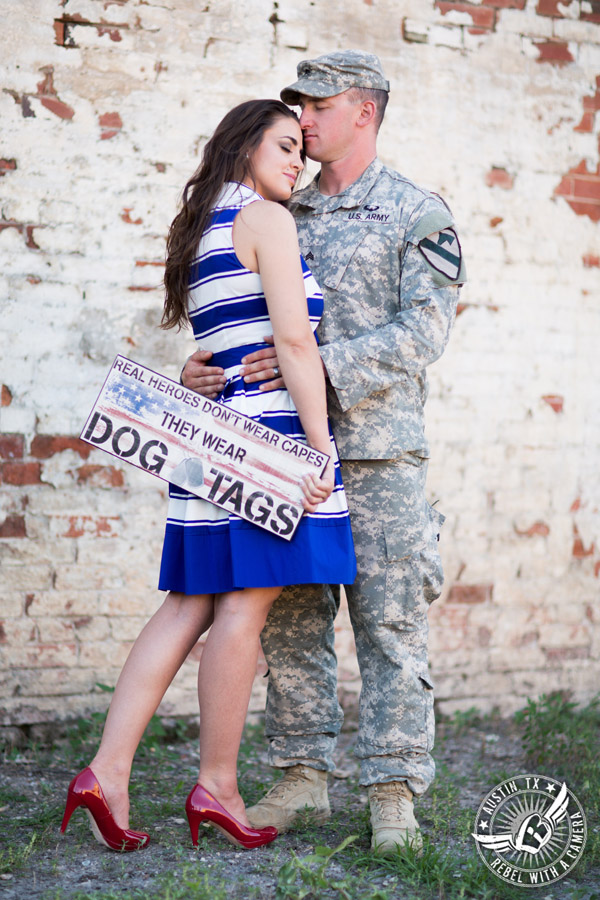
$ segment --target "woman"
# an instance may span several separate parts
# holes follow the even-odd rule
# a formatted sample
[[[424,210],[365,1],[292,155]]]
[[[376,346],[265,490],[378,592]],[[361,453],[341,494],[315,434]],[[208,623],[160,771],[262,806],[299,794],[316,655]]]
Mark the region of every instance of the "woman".
[[[322,313],[322,296],[300,253],[293,218],[280,203],[288,199],[303,165],[302,134],[295,114],[278,100],[244,102],[227,114],[204,149],[202,164],[184,189],[182,208],[172,224],[167,241],[166,294],[163,328],[191,323],[196,337],[225,371],[227,382],[217,400],[275,429],[303,440],[332,458],[321,478],[308,475],[303,484],[305,514],[292,540],[288,542],[170,484],[170,500],[159,587],[170,594],[140,634],[118,680],[96,757],[70,784],[62,831],[77,805],[87,808],[96,836],[113,849],[134,850],[149,843],[149,835],[128,830],[128,783],[134,754],[144,730],[174,676],[201,635],[210,627],[199,666],[198,691],[201,717],[199,777],[185,804],[193,841],[197,845],[198,824],[204,820],[213,822],[233,841],[249,849],[275,839],[275,828],[252,829],[237,784],[237,758],[257,662],[260,634],[270,607],[285,585],[297,583],[351,583],[355,574],[355,560],[343,487],[334,470],[339,467],[327,420],[323,369],[313,331]],[[262,393],[257,385],[246,385],[239,374],[242,356],[265,345],[262,335],[272,330],[286,389]]]

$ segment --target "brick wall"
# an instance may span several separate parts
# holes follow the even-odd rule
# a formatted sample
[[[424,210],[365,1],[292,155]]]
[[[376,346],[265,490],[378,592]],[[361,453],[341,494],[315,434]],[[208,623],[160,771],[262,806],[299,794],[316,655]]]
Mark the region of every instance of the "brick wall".
[[[159,332],[164,238],[181,190],[207,137],[228,107],[250,97],[273,96],[293,78],[297,61],[333,48],[362,47],[380,54],[394,90],[379,143],[383,160],[444,195],[456,214],[470,274],[450,346],[432,371],[427,426],[433,449],[429,491],[447,517],[442,543],[447,577],[444,595],[431,610],[432,668],[442,709],[498,706],[507,713],[541,692],[563,687],[583,701],[597,690],[599,671],[600,516],[599,512],[600,382],[600,3],[583,0],[498,0],[349,0],[315,4],[307,0],[218,0],[10,0],[5,4],[0,44],[0,294],[2,304],[0,561],[0,677],[4,725],[42,722],[104,707],[107,696],[96,685],[113,683],[139,627],[161,601],[155,585],[166,505],[165,484],[80,443],[77,437],[114,354],[121,353],[174,377],[190,347],[190,337]],[[166,713],[194,713],[195,665],[186,664],[161,709]],[[343,695],[350,700],[359,686],[346,617],[338,625]],[[262,703],[264,681],[257,677],[253,707]]]

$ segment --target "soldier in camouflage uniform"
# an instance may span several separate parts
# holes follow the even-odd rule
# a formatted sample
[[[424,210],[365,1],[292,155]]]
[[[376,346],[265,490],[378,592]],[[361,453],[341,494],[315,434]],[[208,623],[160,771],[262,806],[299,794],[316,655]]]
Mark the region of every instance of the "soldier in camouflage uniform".
[[[421,840],[411,798],[424,792],[433,778],[433,696],[427,656],[427,605],[439,595],[443,576],[437,545],[442,517],[427,502],[424,490],[429,449],[425,438],[423,409],[427,394],[426,367],[441,356],[455,316],[459,285],[465,280],[460,249],[452,217],[443,201],[384,165],[376,157],[376,135],[390,88],[377,57],[358,51],[340,51],[298,64],[298,80],[280,93],[285,103],[301,105],[307,156],[322,163],[321,173],[308,187],[293,194],[288,206],[296,219],[301,249],[324,293],[325,307],[319,331],[321,357],[327,374],[328,408],[341,458],[358,562],[357,580],[346,588],[362,681],[356,754],[361,760],[361,783],[368,786],[374,849],[387,854],[408,843],[419,849]],[[285,832],[307,806],[319,822],[328,817],[327,772],[333,769],[332,755],[343,717],[337,701],[333,622],[340,599],[330,587],[302,586],[286,590],[273,607],[261,639],[270,671],[265,724],[271,764],[284,769],[284,776],[247,815],[256,827],[271,824]],[[220,369],[202,367],[209,355],[198,351],[187,363],[182,376],[185,385],[206,393],[219,387]],[[257,381],[274,376],[272,387],[280,386],[275,351],[268,349],[247,358],[246,381]]]

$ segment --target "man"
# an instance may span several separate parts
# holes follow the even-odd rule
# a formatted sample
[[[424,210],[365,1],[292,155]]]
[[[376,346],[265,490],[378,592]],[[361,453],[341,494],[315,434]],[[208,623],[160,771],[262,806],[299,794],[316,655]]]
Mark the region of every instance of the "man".
[[[361,784],[368,786],[374,849],[388,855],[411,844],[418,851],[422,842],[412,803],[413,795],[421,795],[433,780],[433,699],[427,659],[427,605],[439,595],[443,577],[436,543],[442,518],[425,500],[428,448],[424,433],[423,408],[427,393],[426,367],[443,353],[455,315],[459,286],[464,280],[460,247],[451,214],[443,201],[381,164],[376,155],[376,139],[390,89],[377,56],[350,49],[299,63],[298,80],[280,93],[284,102],[302,107],[300,121],[308,157],[322,164],[315,181],[293,195],[288,205],[296,220],[302,252],[324,292],[325,310],[319,329],[320,351],[327,378],[328,408],[343,465],[342,472],[351,515],[358,562],[357,580],[346,588],[362,680],[356,753],[361,761]],[[330,816],[326,780],[343,715],[337,702],[333,622],[338,604],[330,587],[302,586],[286,591],[273,607],[261,639],[270,671],[265,723],[271,764],[284,769],[284,776],[248,814],[254,826],[274,825],[285,832],[309,806],[319,822]],[[215,397],[223,386],[222,370],[205,365],[211,355],[198,350],[187,363],[181,378],[186,386]],[[244,359],[246,381],[262,381],[261,390],[281,386],[275,350],[269,347]]]

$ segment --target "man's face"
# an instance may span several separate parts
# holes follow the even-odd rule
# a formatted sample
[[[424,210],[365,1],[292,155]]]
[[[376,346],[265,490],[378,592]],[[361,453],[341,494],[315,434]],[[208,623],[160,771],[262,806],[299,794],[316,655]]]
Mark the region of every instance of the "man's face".
[[[352,147],[355,137],[355,125],[360,109],[360,104],[349,102],[348,91],[328,98],[313,98],[300,94],[300,103],[301,109],[300,124],[304,137],[306,155],[311,159],[321,163],[330,163],[347,156]]]

